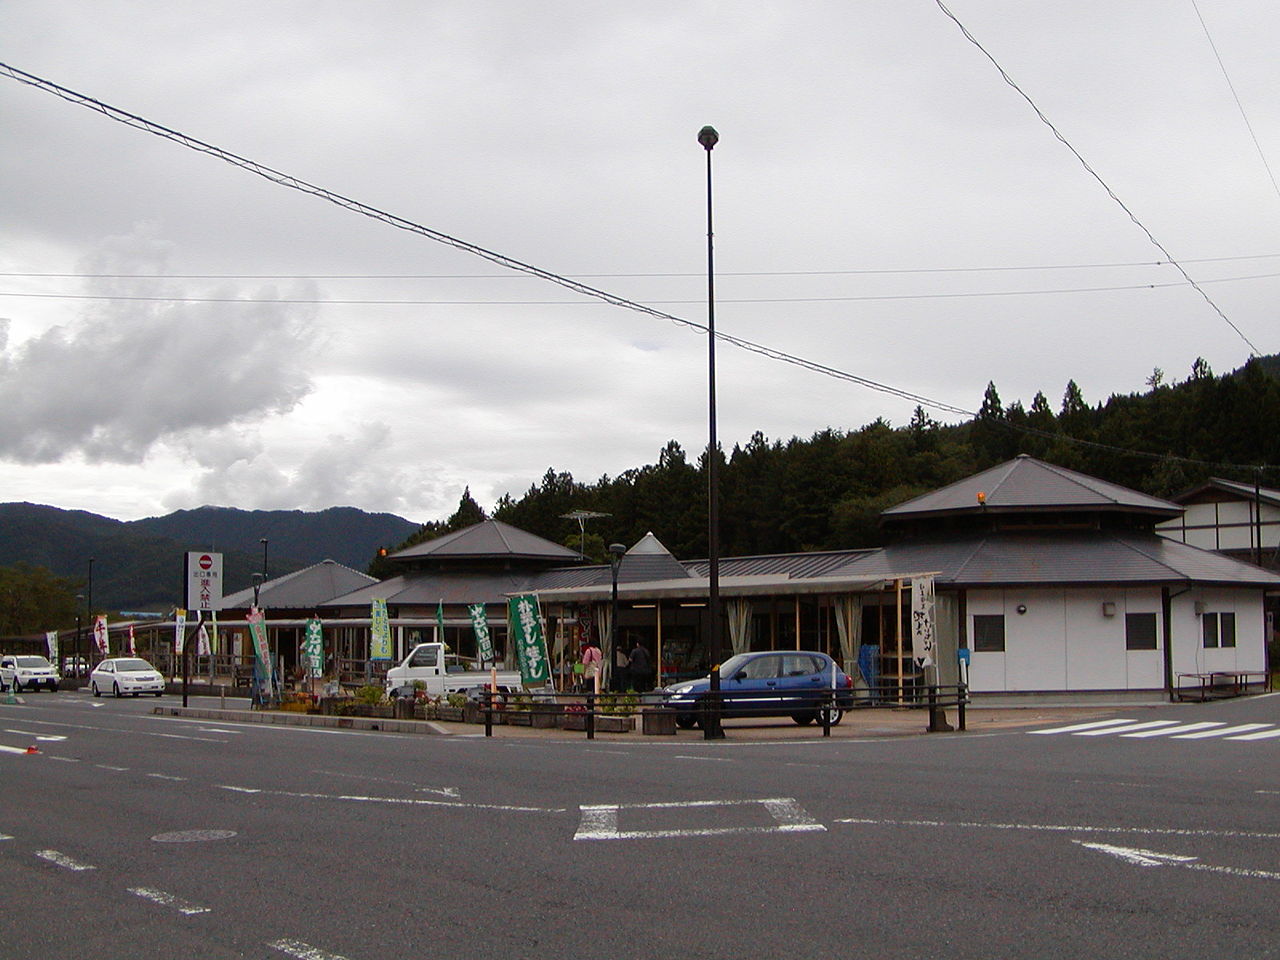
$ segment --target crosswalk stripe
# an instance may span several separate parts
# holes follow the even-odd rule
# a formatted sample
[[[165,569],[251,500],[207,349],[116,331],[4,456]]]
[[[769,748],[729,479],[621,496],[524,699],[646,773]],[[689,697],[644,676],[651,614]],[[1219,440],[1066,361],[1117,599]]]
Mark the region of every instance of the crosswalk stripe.
[[[1246,723],[1217,729],[1177,735],[1173,739],[1199,739],[1211,737],[1226,737],[1233,734],[1245,733],[1251,731],[1265,729],[1273,726],[1272,724],[1262,723]]]
[[[1104,727],[1113,727],[1119,725],[1133,723],[1131,719],[1111,719],[1077,724],[1063,727],[1030,731],[1031,734],[1044,735],[1067,733]]]
[[[1172,734],[1184,734],[1196,730],[1225,726],[1225,722],[1219,721],[1205,721],[1195,723],[1183,724],[1169,728],[1122,734],[1123,737],[1134,738],[1144,738],[1162,736],[1168,736]]]
[[[1160,727],[1176,726],[1180,721],[1172,720],[1166,721],[1150,721],[1133,723],[1123,726],[1115,726],[1107,728],[1074,732],[1072,736],[1099,736],[1143,730]]]
[[[1265,730],[1238,736],[1233,736],[1226,738],[1233,740],[1242,740],[1247,741],[1267,739],[1280,737],[1280,729],[1272,729],[1270,730]]]

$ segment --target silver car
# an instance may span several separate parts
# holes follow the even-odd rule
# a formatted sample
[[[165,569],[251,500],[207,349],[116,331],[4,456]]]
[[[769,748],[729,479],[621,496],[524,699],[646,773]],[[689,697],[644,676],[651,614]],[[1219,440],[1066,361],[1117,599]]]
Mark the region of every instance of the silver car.
[[[108,658],[99,663],[90,674],[90,687],[95,698],[108,691],[118,698],[130,694],[136,697],[142,693],[151,693],[158,697],[164,692],[164,678],[153,666],[144,659],[133,657]]]

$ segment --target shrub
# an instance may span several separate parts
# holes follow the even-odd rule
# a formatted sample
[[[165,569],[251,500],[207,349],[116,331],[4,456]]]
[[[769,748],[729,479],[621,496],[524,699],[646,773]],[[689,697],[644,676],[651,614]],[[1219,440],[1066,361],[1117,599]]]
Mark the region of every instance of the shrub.
[[[385,690],[383,687],[375,684],[368,684],[358,688],[355,692],[355,699],[360,702],[375,705],[387,702]]]

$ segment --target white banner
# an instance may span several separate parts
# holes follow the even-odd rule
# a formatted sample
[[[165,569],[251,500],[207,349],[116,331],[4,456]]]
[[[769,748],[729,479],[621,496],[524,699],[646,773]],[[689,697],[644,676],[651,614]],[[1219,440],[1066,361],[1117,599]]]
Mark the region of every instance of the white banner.
[[[46,631],[46,640],[48,652],[48,657],[56,666],[58,663],[58,631]]]
[[[197,634],[197,656],[208,656],[210,653],[210,639],[209,634],[204,623],[200,621]]]
[[[936,639],[935,586],[933,577],[912,578],[912,639],[913,657],[922,668],[936,664]]]
[[[181,655],[184,651],[184,640],[186,620],[186,610],[181,608],[175,609],[175,632],[174,651],[175,655]]]
[[[127,651],[129,656],[136,656],[136,648],[134,628],[133,624],[130,623],[128,637],[128,646]]]
[[[95,620],[93,628],[93,634],[95,645],[100,654],[105,657],[109,655],[109,636],[106,617],[100,615]]]

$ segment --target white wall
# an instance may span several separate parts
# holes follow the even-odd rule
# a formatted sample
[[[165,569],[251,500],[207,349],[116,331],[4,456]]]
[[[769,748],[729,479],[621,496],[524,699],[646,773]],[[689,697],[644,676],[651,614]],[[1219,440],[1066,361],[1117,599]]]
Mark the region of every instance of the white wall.
[[[1174,674],[1220,671],[1261,671],[1265,669],[1265,620],[1262,591],[1225,588],[1196,588],[1172,598],[1171,619],[1173,627]],[[1202,617],[1196,613],[1196,603],[1202,604],[1205,612],[1234,612],[1236,616],[1236,646],[1232,648],[1203,648]]]
[[[972,653],[970,684],[974,692],[1157,689],[1163,688],[1163,634],[1159,588],[1088,588],[970,590],[967,594],[966,633],[972,645],[974,615],[1003,614],[1005,619],[1005,653]],[[1125,613],[1151,612],[1157,614],[1157,650],[1127,651]],[[1111,616],[1104,614],[1104,603],[1113,604]]]
[[[1156,526],[1156,531],[1163,536],[1208,550],[1246,550],[1251,548],[1257,535],[1254,518],[1254,505],[1252,501],[1233,500],[1229,501],[1194,504],[1187,507],[1182,518],[1163,522]],[[1274,552],[1280,539],[1280,508],[1264,502],[1261,506],[1261,533],[1264,551]]]

